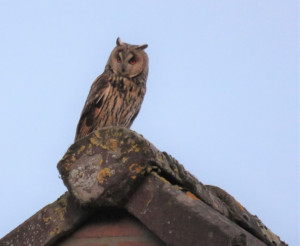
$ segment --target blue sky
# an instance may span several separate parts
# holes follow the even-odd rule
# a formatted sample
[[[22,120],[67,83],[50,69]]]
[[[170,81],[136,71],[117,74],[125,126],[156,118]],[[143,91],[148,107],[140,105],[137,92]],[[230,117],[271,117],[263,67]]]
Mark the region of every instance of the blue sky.
[[[203,183],[219,186],[231,194],[253,214],[257,215],[271,230],[291,245],[299,245],[299,84],[299,21],[297,1],[263,1],[259,0],[245,1],[111,1],[37,1],[13,1],[1,0],[0,5],[0,106],[2,135],[0,139],[1,163],[0,195],[2,200],[0,212],[0,238],[47,204],[56,200],[66,189],[58,176],[56,165],[73,141],[78,120],[92,82],[101,73],[118,36],[125,42],[136,44],[148,43],[147,52],[151,61],[145,99],[141,110],[132,127],[161,150],[166,151],[177,159]]]

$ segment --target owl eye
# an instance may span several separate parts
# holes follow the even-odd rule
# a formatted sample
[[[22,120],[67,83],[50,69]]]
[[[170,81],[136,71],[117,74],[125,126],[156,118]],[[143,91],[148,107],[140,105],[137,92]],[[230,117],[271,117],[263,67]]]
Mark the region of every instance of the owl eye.
[[[118,56],[116,59],[117,63],[120,63],[121,61],[120,57]]]
[[[136,64],[136,62],[135,58],[133,58],[129,60],[129,63],[132,65]]]

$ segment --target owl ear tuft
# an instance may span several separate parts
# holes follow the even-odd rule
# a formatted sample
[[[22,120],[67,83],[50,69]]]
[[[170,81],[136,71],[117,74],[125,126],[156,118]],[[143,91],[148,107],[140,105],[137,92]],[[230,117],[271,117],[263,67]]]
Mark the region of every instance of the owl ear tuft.
[[[148,46],[148,44],[142,44],[144,45],[139,45],[134,49],[142,50],[146,49]]]
[[[123,43],[120,38],[119,36],[116,41],[117,46],[122,46],[123,44]]]

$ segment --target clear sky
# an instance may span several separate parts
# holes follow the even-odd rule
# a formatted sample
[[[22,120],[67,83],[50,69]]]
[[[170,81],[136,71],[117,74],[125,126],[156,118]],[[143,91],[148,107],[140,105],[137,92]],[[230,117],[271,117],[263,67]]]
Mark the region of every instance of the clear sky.
[[[132,127],[161,150],[166,151],[177,159],[203,183],[219,186],[231,194],[253,214],[257,215],[271,230],[292,246],[299,246],[299,97],[298,78],[299,60],[299,34],[298,1],[289,0],[197,1],[97,1],[56,0],[46,1],[24,1],[2,0],[0,6],[0,108],[1,115],[0,162],[1,167],[0,190],[0,238],[47,204],[56,200],[66,189],[58,176],[56,165],[73,141],[78,120],[92,82],[101,73],[118,36],[125,42],[136,44],[148,43],[147,51],[150,59],[150,68],[145,99],[141,111]]]

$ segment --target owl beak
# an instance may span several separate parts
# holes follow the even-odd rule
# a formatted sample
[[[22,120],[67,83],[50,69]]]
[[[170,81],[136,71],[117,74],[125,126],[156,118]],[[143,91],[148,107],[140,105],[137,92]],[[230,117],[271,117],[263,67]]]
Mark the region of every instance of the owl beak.
[[[122,73],[126,72],[125,71],[125,66],[123,64],[121,69]]]
[[[122,76],[126,77],[128,74],[127,75],[125,65],[122,65],[120,71],[120,76]]]

